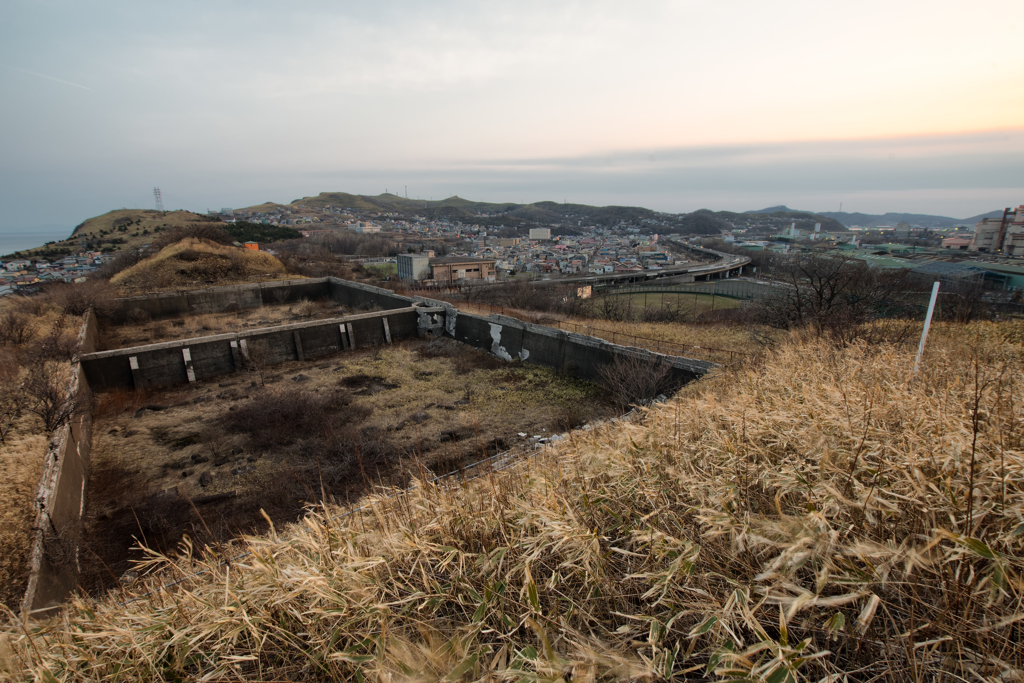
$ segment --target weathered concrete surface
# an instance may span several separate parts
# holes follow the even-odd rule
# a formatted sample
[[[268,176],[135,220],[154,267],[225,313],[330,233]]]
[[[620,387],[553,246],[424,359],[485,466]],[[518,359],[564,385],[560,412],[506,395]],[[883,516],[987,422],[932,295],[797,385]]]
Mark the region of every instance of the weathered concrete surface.
[[[396,294],[390,290],[366,284],[329,277],[331,298],[339,304],[353,308],[379,308],[387,310],[405,308],[413,304],[414,299]]]
[[[328,278],[309,278],[219,286],[201,289],[164,292],[119,299],[110,317],[121,318],[134,309],[142,310],[154,318],[203,313],[213,313],[239,309],[256,308],[265,305],[275,305],[295,303],[303,299],[315,300],[331,298],[331,285]]]
[[[189,366],[196,381],[239,370],[259,346],[266,365],[302,358],[310,358],[343,350],[387,343],[387,336],[397,340],[432,334],[443,334],[503,358],[537,364],[600,383],[600,369],[622,356],[658,360],[671,364],[676,381],[689,382],[716,367],[714,363],[668,356],[497,315],[487,317],[461,312],[449,303],[420,297],[404,297],[378,287],[331,278],[323,278],[210,288],[191,292],[173,292],[121,300],[121,314],[138,307],[154,316],[218,311],[328,297],[349,307],[385,309],[356,315],[95,353],[97,330],[95,317],[87,313],[81,334],[83,354],[75,365],[72,393],[83,408],[88,406],[92,391],[178,384],[189,381]],[[38,493],[37,535],[31,557],[31,576],[22,607],[23,618],[46,616],[77,588],[79,543],[91,438],[91,414],[83,410],[71,422],[56,431],[51,440]]]
[[[292,360],[313,358],[351,348],[354,340],[356,348],[386,344],[384,319],[392,340],[412,338],[419,336],[419,317],[423,307],[407,306],[402,308],[209,336],[92,353],[83,355],[81,360],[85,375],[94,391],[165,386],[206,379],[240,370],[240,360],[248,358],[262,365],[271,365]],[[194,379],[190,380],[184,355],[187,349]],[[434,309],[435,313],[443,313],[443,309]]]
[[[454,338],[478,348],[483,348],[506,360],[515,359],[555,369],[577,377],[598,383],[602,383],[601,368],[612,364],[618,355],[664,362],[671,365],[673,378],[679,384],[693,381],[717,366],[713,363],[658,354],[644,349],[617,345],[600,339],[521,321],[517,319],[499,315],[481,316],[459,312],[456,319]]]
[[[45,458],[43,472],[37,492],[35,534],[29,562],[30,576],[21,609],[23,619],[42,617],[60,605],[78,586],[80,543],[86,481],[88,476],[92,420],[91,409],[91,390],[79,362],[72,364],[72,380],[68,389],[76,409],[71,421],[55,430],[51,437]],[[95,350],[97,337],[96,317],[90,311],[85,314],[79,337],[80,348],[87,351]]]

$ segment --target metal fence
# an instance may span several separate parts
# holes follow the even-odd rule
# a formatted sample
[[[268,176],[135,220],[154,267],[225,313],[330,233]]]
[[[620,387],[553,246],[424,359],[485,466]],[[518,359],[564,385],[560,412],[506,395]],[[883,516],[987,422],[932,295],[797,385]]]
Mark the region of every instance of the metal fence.
[[[690,284],[662,285],[637,285],[618,287],[611,287],[600,292],[607,295],[650,294],[656,293],[685,294],[703,294],[720,296],[739,299],[755,299],[773,290],[771,285],[744,279],[726,279]]]

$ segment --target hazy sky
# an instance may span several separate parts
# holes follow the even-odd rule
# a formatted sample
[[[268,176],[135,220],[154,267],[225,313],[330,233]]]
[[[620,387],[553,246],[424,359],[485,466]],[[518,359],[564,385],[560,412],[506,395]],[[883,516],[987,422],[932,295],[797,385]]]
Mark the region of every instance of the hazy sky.
[[[963,217],[1024,201],[1024,3],[1019,0],[804,2],[793,1],[547,2],[185,2],[1,0],[0,22],[0,228],[68,225],[120,206],[153,208],[152,186],[161,186],[167,207],[200,210],[290,200],[322,191],[405,192],[418,197],[460,196],[498,201],[564,200],[600,204],[636,204],[673,212],[702,208],[744,210],[779,203],[810,210],[909,211]]]

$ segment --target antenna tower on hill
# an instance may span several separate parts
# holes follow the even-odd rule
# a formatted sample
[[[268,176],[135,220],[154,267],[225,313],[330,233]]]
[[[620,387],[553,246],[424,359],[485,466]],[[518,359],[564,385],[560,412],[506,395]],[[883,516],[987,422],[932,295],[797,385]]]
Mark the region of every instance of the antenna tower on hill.
[[[162,199],[162,195],[161,191],[159,187],[154,187],[153,193],[155,198],[156,210],[161,212],[165,211]]]

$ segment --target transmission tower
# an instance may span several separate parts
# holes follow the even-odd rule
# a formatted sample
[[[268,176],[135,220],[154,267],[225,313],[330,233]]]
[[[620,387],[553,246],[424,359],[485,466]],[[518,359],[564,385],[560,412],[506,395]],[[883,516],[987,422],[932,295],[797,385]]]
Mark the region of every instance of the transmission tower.
[[[156,208],[157,211],[163,212],[165,211],[162,199],[161,191],[159,187],[154,187],[153,193],[155,198]]]

